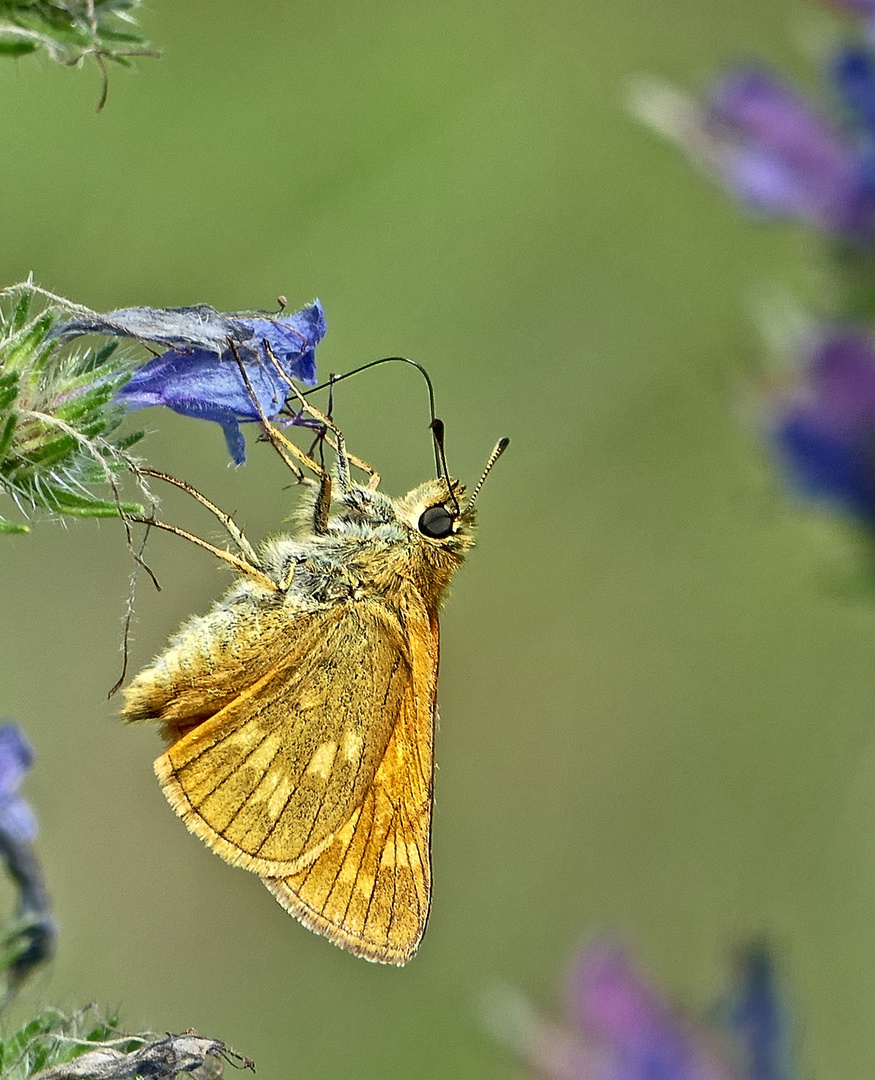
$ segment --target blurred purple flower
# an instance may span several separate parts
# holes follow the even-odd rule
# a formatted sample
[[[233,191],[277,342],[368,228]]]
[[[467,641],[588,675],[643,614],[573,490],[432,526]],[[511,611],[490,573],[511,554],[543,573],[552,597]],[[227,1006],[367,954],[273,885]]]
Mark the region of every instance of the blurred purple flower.
[[[566,1021],[560,1025],[543,1019],[518,998],[507,998],[493,1004],[491,1022],[496,1031],[524,1057],[541,1080],[774,1080],[738,1072],[720,1054],[714,1033],[669,1005],[620,944],[600,941],[584,950],[575,964],[566,990]]]
[[[734,1075],[713,1056],[706,1033],[668,1005],[621,946],[608,942],[589,948],[574,967],[567,994],[568,1013],[586,1039],[602,1049],[609,1063],[600,1075],[615,1080],[720,1080]]]
[[[828,504],[870,526],[875,525],[875,341],[869,333],[852,328],[837,328],[814,343],[806,371],[796,386],[773,404],[772,439],[792,485],[805,496]]]
[[[744,1075],[752,1080],[790,1080],[791,1072],[788,1060],[786,1023],[772,955],[762,944],[752,944],[739,951],[736,961],[737,984],[729,1010],[729,1026],[743,1052],[745,1068]]]
[[[222,427],[230,454],[237,465],[245,461],[245,442],[239,424],[259,420],[258,411],[240,373],[237,357],[244,363],[253,392],[267,417],[276,418],[289,395],[288,385],[270,358],[271,353],[286,376],[311,386],[316,382],[315,348],[327,332],[323,308],[318,300],[291,316],[271,316],[260,313],[221,313],[206,305],[184,308],[133,308],[69,320],[58,327],[54,334],[64,339],[90,333],[137,338],[171,348],[140,367],[116,397],[132,411],[154,405],[164,405],[183,415],[215,421]]]
[[[38,830],[36,818],[28,803],[17,793],[20,784],[33,762],[33,751],[20,728],[13,721],[0,725],[0,853],[7,872],[18,889],[17,924],[3,943],[7,956],[4,974],[10,991],[14,991],[34,969],[54,954],[57,937],[57,928],[52,918],[50,904],[40,864],[33,847]]]
[[[0,725],[0,832],[20,843],[31,843],[36,837],[38,829],[35,815],[28,804],[18,792],[20,784],[33,762],[33,750],[18,726],[11,721]]]
[[[635,109],[649,124],[681,145],[693,158],[718,177],[735,196],[755,210],[773,217],[793,219],[859,247],[869,245],[875,237],[875,62],[869,47],[854,44],[838,51],[832,65],[832,78],[846,115],[839,122],[817,108],[784,79],[757,66],[732,70],[713,85],[704,106],[691,102],[660,84],[644,85],[634,97]]]
[[[705,122],[721,151],[723,180],[743,201],[768,214],[797,219],[822,231],[862,243],[870,239],[875,223],[875,202],[866,180],[864,162],[858,145],[786,83],[765,71],[751,68],[730,73],[716,84],[710,95]]]
[[[856,15],[861,15],[865,17],[870,17],[875,16],[875,0],[823,0],[828,6],[846,11]]]

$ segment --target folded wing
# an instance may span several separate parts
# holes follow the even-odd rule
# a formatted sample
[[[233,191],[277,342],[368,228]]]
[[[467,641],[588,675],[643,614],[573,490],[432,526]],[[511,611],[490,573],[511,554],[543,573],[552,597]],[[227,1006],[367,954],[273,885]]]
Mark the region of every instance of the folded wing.
[[[292,643],[277,655],[274,665],[215,714],[179,738],[154,765],[167,799],[191,830],[227,861],[269,878],[293,874],[314,862],[357,813],[361,818],[410,693],[413,677],[410,653],[396,614],[377,600],[339,603],[328,610],[299,616],[289,627]]]
[[[439,643],[437,620],[425,617],[422,632],[413,636],[413,676],[407,686],[386,750],[362,803],[311,864],[289,875],[265,878],[265,884],[285,908],[312,929],[359,956],[386,963],[404,964],[413,956],[424,932],[429,911],[431,886],[430,847],[433,765],[433,736]]]

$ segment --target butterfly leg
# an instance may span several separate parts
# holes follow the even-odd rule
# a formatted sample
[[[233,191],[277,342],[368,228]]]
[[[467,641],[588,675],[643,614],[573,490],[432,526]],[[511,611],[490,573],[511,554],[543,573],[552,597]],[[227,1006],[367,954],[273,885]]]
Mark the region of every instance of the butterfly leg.
[[[191,485],[171,475],[158,470],[147,468],[140,468],[136,471],[142,475],[162,480],[184,491],[195,499],[215,516],[225,529],[239,550],[248,562],[255,567],[259,567],[259,559],[254,549],[245,536],[242,529],[236,524],[231,516],[220,509]]]
[[[324,468],[271,424],[253,388],[247,372],[233,342],[228,340],[240,370],[241,376],[258,414],[265,435],[299,481],[311,487],[318,484],[318,490],[314,506],[314,531],[318,534],[326,533],[331,500],[331,478]],[[317,479],[313,480],[304,473],[299,465],[303,465],[312,472]],[[277,363],[269,349],[273,363]]]
[[[215,546],[182,528],[162,521],[152,516],[125,514],[126,520],[162,529],[189,541],[207,550],[242,574],[274,592],[279,591],[278,583],[269,577],[255,565],[251,564],[248,560],[235,555],[231,552]]]
[[[350,465],[354,465],[369,476],[368,487],[372,490],[378,486],[380,477],[376,470],[357,456],[347,452],[343,435],[331,419],[312,404],[285,372],[269,346],[265,343],[265,350],[271,362],[279,375],[298,399],[302,409],[332,433],[333,438],[325,437],[337,453],[338,483],[342,493],[347,494],[351,486]]]
[[[326,471],[309,455],[302,450],[271,424],[256,394],[244,365],[233,341],[229,340],[229,344],[238,364],[241,376],[261,422],[265,437],[268,439],[283,459],[288,468],[294,473],[299,482],[312,486],[317,482],[306,475],[300,467],[302,465],[309,469],[320,482]]]

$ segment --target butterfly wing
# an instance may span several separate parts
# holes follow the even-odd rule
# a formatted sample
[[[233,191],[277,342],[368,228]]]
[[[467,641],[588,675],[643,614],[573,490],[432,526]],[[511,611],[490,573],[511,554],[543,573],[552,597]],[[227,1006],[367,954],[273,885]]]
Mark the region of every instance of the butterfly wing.
[[[419,617],[407,616],[412,672],[393,723],[391,737],[365,797],[312,863],[289,875],[265,878],[265,884],[283,906],[310,928],[357,955],[376,961],[403,965],[413,956],[423,935],[429,913],[431,885],[430,846],[433,776],[433,741],[439,649],[438,619],[422,611]]]
[[[190,830],[226,860],[266,877],[292,874],[312,863],[345,827],[356,810],[361,813],[383,765],[400,717],[406,714],[413,674],[412,660],[398,616],[379,600],[340,603],[324,611],[301,613],[290,621],[286,652],[275,655],[273,665],[214,714],[178,739],[154,765],[165,795]]]

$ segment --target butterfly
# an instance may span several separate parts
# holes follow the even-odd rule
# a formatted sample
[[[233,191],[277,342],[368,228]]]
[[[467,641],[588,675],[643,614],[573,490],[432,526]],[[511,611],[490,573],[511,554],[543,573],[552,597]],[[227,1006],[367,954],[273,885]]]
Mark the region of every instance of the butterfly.
[[[359,957],[402,966],[415,954],[425,929],[431,901],[431,830],[439,643],[438,612],[450,581],[474,542],[476,495],[508,440],[499,441],[471,498],[439,463],[439,474],[398,499],[378,491],[379,474],[347,452],[342,434],[328,418],[307,403],[307,411],[324,425],[337,456],[333,476],[262,417],[265,433],[306,488],[296,512],[298,530],[253,548],[233,521],[193,488],[166,474],[144,470],[190,492],[221,520],[240,553],[216,548],[171,524],[140,518],[209,548],[237,570],[237,580],[206,614],[185,622],[158,657],[125,688],[124,719],[157,722],[168,747],[154,765],[164,795],[192,833],[226,861],[257,874],[281,905],[305,925]],[[353,465],[368,474],[366,483],[352,480]]]

